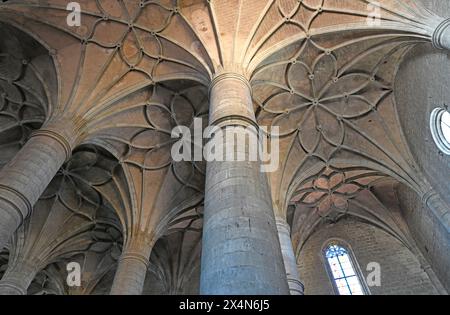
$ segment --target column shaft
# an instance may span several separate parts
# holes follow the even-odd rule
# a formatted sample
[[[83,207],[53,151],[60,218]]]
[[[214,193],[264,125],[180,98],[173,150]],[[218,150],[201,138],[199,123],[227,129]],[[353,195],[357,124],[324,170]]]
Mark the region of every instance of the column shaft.
[[[35,132],[31,138],[10,162],[1,169],[0,174],[0,250],[4,247],[16,229],[29,214],[37,201],[66,159],[70,156],[72,144],[65,139],[71,139],[67,132],[59,131],[56,125],[52,125],[47,128]],[[67,125],[64,125],[60,130],[65,130]]]
[[[286,273],[289,289],[291,295],[304,295],[304,289],[303,285],[300,280],[297,266],[295,253],[294,251],[290,234],[290,228],[288,224],[285,219],[281,218],[276,218],[278,232]]]
[[[143,291],[146,276],[149,263],[150,250],[144,250],[141,252],[124,252],[121,257],[118,265],[113,284],[110,295],[141,295]]]
[[[0,295],[27,295],[27,290],[36,275],[37,271],[35,267],[32,264],[24,262],[19,262],[12,267],[7,269],[4,275],[0,281]]]
[[[208,161],[206,179],[201,280],[201,294],[222,295],[242,295],[289,294],[283,262],[266,174],[261,172],[260,161],[250,161],[249,156],[250,145],[246,146],[244,151],[227,138],[216,139],[224,135],[216,135],[210,140],[218,144],[224,152],[239,153],[245,155],[245,161]],[[231,126],[238,139],[247,136],[246,127],[255,124],[250,85],[244,77],[234,74],[222,74],[215,79],[211,89],[210,124],[225,129]]]

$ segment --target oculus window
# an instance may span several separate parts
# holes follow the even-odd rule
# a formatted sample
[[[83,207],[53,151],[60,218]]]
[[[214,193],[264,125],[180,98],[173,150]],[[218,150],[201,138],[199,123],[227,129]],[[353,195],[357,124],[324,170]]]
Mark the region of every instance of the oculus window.
[[[450,114],[447,109],[441,108],[435,108],[431,114],[430,121],[430,126],[433,138],[440,151],[447,155],[450,155]]]

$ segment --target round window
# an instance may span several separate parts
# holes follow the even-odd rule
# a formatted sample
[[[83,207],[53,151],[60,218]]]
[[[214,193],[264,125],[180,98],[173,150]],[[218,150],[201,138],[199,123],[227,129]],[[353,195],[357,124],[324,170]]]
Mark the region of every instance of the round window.
[[[430,126],[434,141],[440,150],[446,155],[450,155],[450,113],[446,109],[442,108],[435,108],[431,114],[430,122]]]

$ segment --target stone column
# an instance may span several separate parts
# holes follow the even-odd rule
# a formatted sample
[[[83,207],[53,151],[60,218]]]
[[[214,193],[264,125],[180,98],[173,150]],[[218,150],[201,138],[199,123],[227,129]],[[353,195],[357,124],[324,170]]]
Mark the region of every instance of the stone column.
[[[434,213],[441,224],[445,227],[446,231],[450,233],[450,208],[446,203],[434,189],[431,189],[422,196],[422,202]]]
[[[37,271],[34,264],[26,262],[20,262],[7,269],[4,275],[0,281],[0,295],[27,295],[27,290],[31,283],[34,279],[37,273]]]
[[[208,161],[206,175],[205,201],[201,271],[201,294],[212,295],[252,295],[285,294],[289,293],[281,252],[266,174],[261,172],[259,161],[249,161],[249,146],[242,152],[229,138],[216,134],[210,141],[218,145],[216,149],[221,149],[225,152],[240,153],[245,155],[245,161]],[[248,134],[247,127],[256,125],[249,82],[240,74],[226,73],[216,77],[211,85],[210,98],[210,124],[223,130],[232,126],[234,134],[241,138]]]
[[[137,247],[133,246],[133,249],[125,249],[120,258],[110,294],[113,295],[141,295],[143,291],[146,276],[149,264],[150,253],[153,246],[145,246]]]
[[[290,227],[284,218],[277,217],[276,221],[281,248],[282,253],[284,262],[289,289],[291,295],[304,295],[304,287],[300,280],[296,261],[296,257],[294,251],[290,234]]]
[[[8,164],[4,166],[0,172],[0,249],[2,249],[9,240],[12,235],[25,218],[30,214],[34,205],[40,197],[56,173],[66,160],[70,157],[74,141],[72,124],[66,122],[50,123],[45,127],[35,132],[25,145]]]
[[[439,49],[445,49],[450,50],[450,19],[446,19],[441,22],[437,27],[434,32],[432,38],[432,42],[435,47]]]

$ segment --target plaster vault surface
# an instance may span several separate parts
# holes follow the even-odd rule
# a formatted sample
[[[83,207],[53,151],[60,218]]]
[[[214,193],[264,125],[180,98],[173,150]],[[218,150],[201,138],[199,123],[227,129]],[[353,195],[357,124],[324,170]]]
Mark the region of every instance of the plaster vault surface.
[[[396,202],[395,187],[401,184],[414,192],[433,212],[448,232],[450,219],[449,208],[422,171],[410,150],[401,124],[394,92],[398,68],[411,48],[432,42],[436,49],[450,49],[450,21],[415,0],[324,0],[80,0],[81,26],[68,26],[67,0],[11,0],[0,3],[0,207],[8,221],[0,225],[0,246],[6,250],[0,255],[0,292],[14,294],[102,294],[135,294],[146,293],[171,294],[198,293],[201,268],[203,292],[217,293],[208,280],[214,274],[227,274],[202,266],[207,259],[226,265],[213,255],[202,258],[202,233],[205,210],[208,222],[215,221],[209,209],[223,201],[205,197],[213,167],[204,161],[176,162],[171,155],[173,127],[185,126],[193,130],[195,120],[200,119],[205,127],[216,122],[210,117],[221,116],[224,121],[237,114],[230,107],[217,114],[213,99],[217,78],[233,75],[244,81],[250,97],[248,119],[256,126],[279,127],[280,158],[277,170],[264,175],[266,193],[261,204],[270,208],[270,225],[288,224],[295,263],[309,237],[319,228],[349,217],[367,222],[395,238],[428,265],[400,211],[389,206]],[[70,260],[80,263],[84,276],[81,288],[66,288],[65,266]],[[440,293],[446,293],[445,283],[430,269],[429,275]],[[223,289],[233,293],[234,284],[224,281]],[[287,293],[295,289],[290,285],[274,293]],[[280,263],[284,279],[288,261]]]

